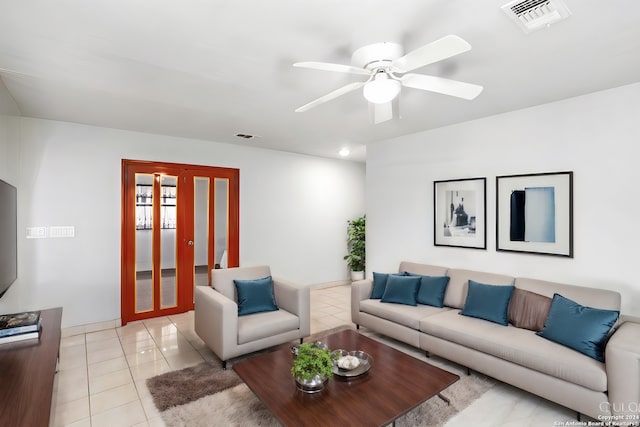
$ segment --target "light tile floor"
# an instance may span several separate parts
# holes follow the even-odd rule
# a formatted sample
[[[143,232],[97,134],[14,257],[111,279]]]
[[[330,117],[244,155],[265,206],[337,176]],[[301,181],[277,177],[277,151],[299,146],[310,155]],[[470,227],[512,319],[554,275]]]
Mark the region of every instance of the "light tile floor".
[[[77,334],[73,334],[86,328],[64,329],[60,352],[60,368],[56,378],[54,406],[53,426],[93,427],[164,426],[146,387],[146,379],[159,374],[197,364],[212,357],[212,353],[193,331],[193,311],[183,314],[130,323],[125,326]],[[552,426],[575,420],[574,412],[504,384],[500,383],[448,422],[446,426]],[[348,285],[311,290],[311,333],[350,323],[350,288]],[[422,351],[368,332],[364,328],[360,331],[424,360]],[[432,357],[429,362],[462,374],[461,368],[441,359]]]

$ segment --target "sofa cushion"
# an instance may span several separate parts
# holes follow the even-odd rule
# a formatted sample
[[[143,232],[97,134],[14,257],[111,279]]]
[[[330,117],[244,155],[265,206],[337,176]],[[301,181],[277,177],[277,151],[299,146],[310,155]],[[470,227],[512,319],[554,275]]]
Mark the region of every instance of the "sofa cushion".
[[[415,306],[418,304],[416,299],[419,286],[421,281],[419,276],[403,276],[389,275],[387,281],[384,293],[381,299],[381,302],[395,303],[400,304]]]
[[[402,261],[399,267],[399,272],[404,273],[410,273],[425,276],[443,276],[447,274],[447,267],[424,264]]]
[[[416,300],[420,304],[431,305],[435,307],[444,307],[444,298],[447,286],[450,279],[448,276],[431,276],[417,275],[413,273],[407,273],[410,275],[419,276],[421,280]]]
[[[386,303],[373,299],[361,301],[360,306],[361,311],[372,315],[413,329],[418,330],[420,320],[426,317],[439,313],[444,310],[448,310],[448,308],[437,308],[432,306],[424,305],[411,306]]]
[[[619,317],[619,311],[598,309],[581,305],[559,294],[555,294],[550,308],[548,317],[543,329],[536,334],[545,338],[571,348],[604,363],[604,348],[607,337],[611,329]]]
[[[509,303],[515,286],[501,286],[479,283],[473,280],[469,280],[467,296],[464,307],[460,314],[466,316],[474,317],[497,323],[504,326],[508,326],[508,311]]]
[[[420,320],[420,330],[430,335],[462,345],[467,347],[523,366],[599,392],[607,391],[607,376],[604,364],[573,350],[538,336],[535,332],[511,326],[506,327],[479,319],[458,315],[459,310],[449,310]]]
[[[580,304],[591,307],[609,310],[620,310],[621,304],[621,296],[619,292],[598,288],[592,288],[533,279],[523,278],[516,278],[515,283],[516,287],[552,298],[556,292]]]
[[[446,292],[444,301],[444,305],[455,308],[463,308],[466,298],[469,280],[473,280],[482,283],[488,283],[498,285],[512,285],[514,281],[514,277],[503,275],[470,270],[456,269],[451,269],[446,272],[450,279]]]
[[[265,312],[238,317],[238,344],[242,344],[266,338],[273,337],[279,334],[299,329],[300,322],[297,316],[284,310]]]
[[[238,316],[242,316],[255,313],[273,311],[279,310],[275,300],[273,289],[273,283],[271,275],[263,278],[251,280],[243,280],[233,279],[237,289]]]
[[[535,331],[539,331],[543,328],[548,315],[552,299],[536,293],[520,289],[516,287],[510,300],[508,314],[510,323],[517,327]]]

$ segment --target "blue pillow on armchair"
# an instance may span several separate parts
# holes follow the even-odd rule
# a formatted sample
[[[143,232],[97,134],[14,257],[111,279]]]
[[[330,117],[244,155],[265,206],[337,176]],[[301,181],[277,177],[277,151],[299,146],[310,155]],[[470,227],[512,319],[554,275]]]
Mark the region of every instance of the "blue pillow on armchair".
[[[253,280],[233,280],[237,290],[238,316],[262,312],[266,312],[279,310],[276,304],[273,289],[273,283],[271,275],[264,278]]]

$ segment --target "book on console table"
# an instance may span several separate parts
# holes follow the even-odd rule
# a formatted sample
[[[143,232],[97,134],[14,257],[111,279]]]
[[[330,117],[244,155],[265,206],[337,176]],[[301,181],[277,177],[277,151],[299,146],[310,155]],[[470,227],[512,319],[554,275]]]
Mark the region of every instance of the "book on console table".
[[[38,332],[41,327],[40,311],[29,311],[31,312],[14,313],[12,314],[0,315],[0,338],[34,332]]]
[[[14,342],[30,340],[37,340],[40,338],[40,334],[41,330],[36,330],[38,331],[22,333],[8,336],[0,337],[0,345],[3,344]]]

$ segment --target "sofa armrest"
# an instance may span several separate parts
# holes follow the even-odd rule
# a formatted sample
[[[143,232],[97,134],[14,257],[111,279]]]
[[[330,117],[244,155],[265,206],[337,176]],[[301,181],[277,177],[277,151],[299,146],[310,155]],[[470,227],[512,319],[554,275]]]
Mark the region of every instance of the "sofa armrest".
[[[638,402],[640,402],[640,323],[627,321],[620,325],[610,338],[605,349],[605,354],[609,401],[609,408],[613,416],[619,415],[623,417],[615,421],[629,423],[617,425],[639,424],[640,420],[632,417],[638,417]]]
[[[351,314],[352,322],[359,325],[359,315],[360,309],[359,310],[360,302],[364,300],[369,299],[372,291],[373,282],[372,278],[363,280],[352,282],[351,287]]]
[[[300,322],[299,327],[302,336],[308,336],[310,333],[310,291],[309,286],[286,281],[282,279],[273,277],[275,299],[278,307],[298,316]]]
[[[237,304],[212,288],[208,286],[196,286],[195,293],[194,326],[196,334],[224,361],[228,359],[228,355],[233,354],[232,350],[238,346],[237,340],[238,334],[238,309]]]
[[[619,323],[621,324],[626,322],[639,323],[640,323],[640,317],[631,315],[623,314],[621,314],[619,319]]]

